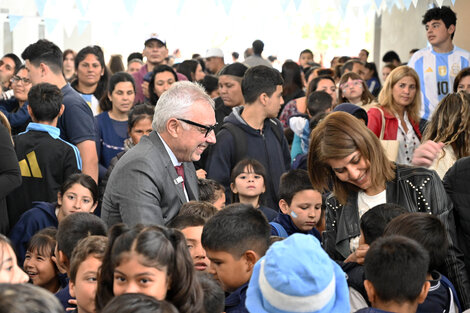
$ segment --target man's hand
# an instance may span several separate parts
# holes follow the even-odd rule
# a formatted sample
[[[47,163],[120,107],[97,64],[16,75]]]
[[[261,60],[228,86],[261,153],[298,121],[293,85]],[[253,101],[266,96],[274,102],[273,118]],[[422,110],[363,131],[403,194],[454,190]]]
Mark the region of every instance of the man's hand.
[[[433,141],[429,140],[422,144],[414,151],[412,160],[412,164],[416,166],[429,167],[431,166],[435,159],[439,156],[441,151],[445,144],[441,142],[437,143]]]

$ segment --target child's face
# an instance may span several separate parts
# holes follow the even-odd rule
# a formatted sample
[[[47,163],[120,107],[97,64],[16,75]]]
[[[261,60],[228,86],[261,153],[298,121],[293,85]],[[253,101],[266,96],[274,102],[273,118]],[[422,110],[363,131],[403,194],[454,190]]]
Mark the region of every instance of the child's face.
[[[207,255],[210,260],[210,268],[209,272],[214,275],[214,278],[220,282],[225,292],[232,292],[249,281],[252,272],[252,268],[250,269],[246,258],[243,256],[237,259],[230,253],[223,251],[218,251],[206,250]]]
[[[242,173],[238,175],[235,179],[234,183],[231,184],[231,188],[233,193],[237,193],[243,197],[256,197],[260,195],[265,192],[265,186],[263,176],[255,173],[252,168],[245,167]]]
[[[358,79],[354,80],[350,78],[349,78],[347,82],[341,85],[344,97],[345,97],[350,101],[356,101],[361,98],[363,91],[362,84],[362,80]]]
[[[26,283],[29,279],[28,275],[17,265],[17,260],[16,255],[12,248],[5,242],[0,243],[0,283]]]
[[[213,203],[214,206],[219,210],[221,210],[224,206],[225,208],[226,201],[226,197],[224,192],[220,191],[216,191],[217,200]]]
[[[58,285],[58,274],[55,267],[50,255],[45,255],[45,253],[41,253],[37,248],[33,251],[27,251],[25,257],[23,267],[26,272],[34,285],[40,286],[50,290],[49,287],[54,288]],[[55,292],[56,290],[51,291]]]
[[[160,270],[154,267],[145,266],[143,261],[144,257],[134,252],[125,255],[119,265],[115,268],[114,273],[113,292],[115,296],[127,293],[142,293],[152,297],[158,300],[164,300],[170,284],[166,269]]]
[[[95,299],[97,287],[97,277],[99,268],[103,262],[92,255],[89,255],[79,266],[75,278],[75,282],[70,281],[69,283],[71,295],[76,298],[78,311],[80,313],[95,313]]]
[[[206,252],[203,247],[201,243],[201,239],[203,228],[203,226],[195,226],[193,227],[188,227],[181,230],[185,237],[187,242],[188,248],[194,264],[195,269],[199,271],[204,271],[208,269],[210,262],[206,255]]]
[[[320,193],[312,189],[308,189],[297,192],[292,199],[290,207],[284,200],[280,200],[280,205],[281,211],[285,214],[290,215],[292,221],[296,227],[303,231],[309,231],[313,229],[319,221],[321,216],[321,212],[322,198]]]
[[[62,217],[63,218],[73,213],[80,212],[84,212],[89,213],[93,212],[96,207],[96,203],[93,203],[93,197],[91,191],[87,188],[78,183],[76,183],[65,192],[64,195],[58,195],[58,204],[60,207],[59,212]]]

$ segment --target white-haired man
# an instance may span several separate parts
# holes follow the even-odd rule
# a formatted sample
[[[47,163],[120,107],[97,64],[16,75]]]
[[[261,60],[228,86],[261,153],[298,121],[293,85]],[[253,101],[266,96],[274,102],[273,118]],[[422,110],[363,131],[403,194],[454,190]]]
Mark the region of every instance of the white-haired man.
[[[102,218],[108,226],[122,222],[130,226],[140,223],[163,225],[172,220],[178,213],[181,205],[190,200],[198,200],[199,195],[196,172],[192,162],[198,160],[205,149],[216,141],[214,131],[216,124],[213,101],[199,85],[189,82],[177,82],[160,97],[156,107],[152,126],[153,130],[148,137],[143,137],[139,143],[125,154],[116,165],[109,179],[103,200],[102,211]]]

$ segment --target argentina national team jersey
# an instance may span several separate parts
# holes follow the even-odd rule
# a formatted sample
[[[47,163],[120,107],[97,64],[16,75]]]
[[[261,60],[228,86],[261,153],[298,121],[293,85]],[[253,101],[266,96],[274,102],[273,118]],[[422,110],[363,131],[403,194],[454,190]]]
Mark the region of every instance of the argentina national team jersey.
[[[422,118],[428,120],[441,99],[448,94],[453,92],[453,85],[455,77],[462,68],[469,67],[470,53],[455,46],[452,52],[446,53],[437,53],[430,47],[422,49],[416,52],[409,61],[408,66],[415,69],[420,79],[420,84],[422,95],[422,104],[420,113]]]

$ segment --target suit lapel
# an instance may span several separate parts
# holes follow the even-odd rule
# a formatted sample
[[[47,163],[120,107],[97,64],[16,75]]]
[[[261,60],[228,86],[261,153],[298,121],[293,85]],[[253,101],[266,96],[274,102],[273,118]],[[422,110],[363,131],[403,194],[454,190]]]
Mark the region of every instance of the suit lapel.
[[[165,188],[173,188],[174,192],[177,194],[181,201],[181,203],[187,202],[184,193],[183,188],[181,183],[177,183],[176,179],[177,179],[178,175],[170,158],[167,152],[163,143],[158,135],[155,131],[152,131],[149,136],[149,138],[154,144],[157,148],[161,156],[162,161],[164,162],[167,174],[171,179],[170,185]],[[170,190],[167,191],[170,192]]]
[[[170,159],[168,163],[167,161],[165,168],[166,167],[168,174],[170,177],[172,181],[172,187],[167,187],[170,188],[174,188],[183,204],[184,203],[187,202],[186,199],[183,189],[183,187],[182,182],[177,182],[178,175],[171,160]]]

